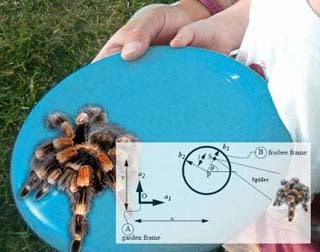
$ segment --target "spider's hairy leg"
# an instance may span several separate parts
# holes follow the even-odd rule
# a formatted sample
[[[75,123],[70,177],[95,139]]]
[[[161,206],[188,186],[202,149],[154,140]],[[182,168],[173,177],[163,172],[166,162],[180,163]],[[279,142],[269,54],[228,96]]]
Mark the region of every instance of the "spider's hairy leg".
[[[106,150],[110,149],[110,147],[114,144],[114,140],[108,133],[98,129],[97,128],[94,132],[90,132],[89,137],[89,141],[90,143],[99,145],[99,146],[102,150]]]
[[[280,184],[283,186],[287,185],[289,182],[287,180],[283,179],[284,180],[281,180]]]
[[[118,137],[126,134],[126,131],[117,125],[113,123],[106,123],[103,130],[109,134],[113,139],[117,139]]]
[[[55,183],[55,179],[56,179],[60,172],[61,167],[60,165],[53,155],[46,155],[41,160],[34,156],[31,163],[31,171],[27,180],[20,193],[20,197],[26,197],[32,190],[37,190],[36,199],[48,193],[51,187],[51,184]],[[48,181],[48,177],[50,177],[50,181]]]
[[[108,186],[113,191],[117,190],[116,189],[116,154],[116,148],[114,147],[108,151],[108,156],[109,156],[111,160],[114,165],[114,168],[110,171],[106,173],[103,173],[103,184]]]
[[[114,168],[112,171],[105,173],[103,173],[102,182],[103,184],[107,186],[113,191],[117,190],[116,189],[116,176]]]
[[[47,155],[54,152],[56,150],[58,150],[73,146],[73,142],[71,138],[67,137],[61,137],[57,138],[52,141],[47,141],[42,144],[38,147],[37,148],[35,152],[35,156],[39,159],[41,159],[45,157]]]
[[[102,170],[102,171],[107,172],[111,171],[113,169],[114,165],[109,156],[101,150],[101,148],[97,145],[92,144],[88,143],[83,143],[85,144],[79,144],[75,146],[75,149],[81,152],[82,151],[83,151],[95,157],[100,165]]]
[[[52,142],[54,148],[58,150],[67,148],[73,146],[73,144],[74,144],[72,139],[68,137],[61,137],[54,139]]]
[[[274,201],[273,205],[276,206],[280,206],[282,203],[282,199],[284,195],[284,191],[281,187],[281,189],[279,189],[276,195],[276,199]]]
[[[68,148],[67,148],[61,151],[56,154],[56,158],[61,164],[64,163],[77,156],[78,152],[77,151],[74,147],[70,147]]]
[[[308,211],[308,207],[307,203],[308,203],[310,199],[309,196],[309,190],[308,188],[304,186],[303,190],[302,191],[302,206],[305,211]]]
[[[73,252],[77,252],[80,250],[82,242],[87,231],[88,225],[86,216],[89,211],[90,207],[91,200],[94,195],[92,188],[91,190],[91,185],[93,177],[93,169],[88,165],[82,165],[79,169],[76,177],[73,178],[70,187],[70,196],[72,201],[73,209],[73,215],[70,230],[73,238],[70,249]]]
[[[47,179],[42,181],[40,186],[39,187],[39,188],[35,195],[35,199],[39,199],[48,193],[53,186],[54,185],[56,184],[58,179],[62,172],[60,168],[57,168],[52,171],[51,172],[47,178]]]
[[[54,156],[52,155],[53,156],[46,157],[45,160],[41,161],[34,159],[33,164],[33,169],[37,177],[40,179],[41,183],[38,187],[34,188],[37,191],[34,198],[38,199],[47,194],[50,190],[54,184],[56,184],[57,180],[61,174],[62,167],[61,166]]]
[[[91,129],[93,124],[100,123],[105,124],[106,122],[106,115],[102,108],[98,107],[90,106],[86,106],[81,109],[75,121],[76,123],[76,130],[75,139],[74,139],[76,143],[81,143],[85,141],[88,141],[88,137],[90,129]]]
[[[111,172],[109,171],[113,170],[114,166],[113,162],[111,160],[108,155],[102,152],[98,154],[97,153],[96,157],[100,164],[101,168],[103,172]]]
[[[94,179],[92,185],[93,191],[96,193],[98,193],[102,191],[103,190],[105,185],[104,186],[103,179],[104,173],[102,171],[98,166],[96,170],[95,168],[94,176]]]
[[[115,148],[108,150],[108,155],[105,154],[109,159],[112,164],[113,168],[112,169],[110,164],[110,167],[107,169],[103,169],[101,166],[101,162],[100,165],[101,168],[96,171],[96,174],[100,183],[102,184],[102,188],[106,186],[113,190],[114,192],[116,188],[116,173],[115,166],[116,162],[115,157]]]
[[[108,153],[108,154],[111,159],[115,159],[116,157],[116,148],[113,148],[109,150]]]
[[[39,188],[35,194],[35,199],[39,199],[48,193],[52,187],[52,185],[45,180],[44,179],[39,187]]]
[[[289,206],[288,213],[288,220],[291,221],[293,220],[295,213],[295,208],[296,204],[295,201],[295,197],[291,195],[289,197],[289,201],[288,208]]]
[[[295,177],[293,178],[291,178],[290,183],[290,184],[295,185],[296,185],[300,182],[299,178]]]
[[[35,154],[35,155],[38,159],[42,159],[43,158],[48,154],[54,151],[54,147],[52,141],[48,141],[42,144],[36,149]]]
[[[125,135],[121,135],[117,137],[116,142],[119,143],[124,143],[137,142],[138,140],[137,138],[132,135],[128,134],[123,134]]]
[[[302,205],[302,206],[305,212],[306,211],[307,212],[308,211],[308,207],[307,202],[303,202]]]
[[[82,124],[89,122],[89,120],[94,120],[98,122],[106,122],[107,120],[106,114],[104,110],[100,107],[96,106],[88,106],[84,107],[80,110],[76,120],[77,125]]]
[[[47,179],[48,183],[52,185],[55,185],[57,183],[58,179],[61,175],[62,174],[62,170],[60,169],[56,169],[52,171],[49,175]]]
[[[62,173],[57,182],[57,185],[60,190],[65,191],[68,189],[69,189],[72,179],[76,176],[76,171],[73,169],[68,167],[68,165],[66,165],[67,167]]]
[[[90,185],[92,175],[92,171],[93,172],[91,167],[87,165],[84,165],[79,168],[77,176],[76,181],[77,186],[82,187],[89,187]]]
[[[307,203],[305,200],[305,196],[303,191],[299,191],[298,194],[299,203],[301,203],[302,207],[305,211],[308,211],[308,207],[306,203]]]
[[[31,191],[38,187],[41,183],[41,181],[34,171],[32,170],[30,173],[28,178],[25,184],[20,192],[20,197],[27,197],[30,192]]]
[[[86,217],[83,215],[74,215],[72,219],[71,230],[72,228],[73,236],[73,240],[70,247],[70,251],[72,252],[76,252],[80,251],[81,245],[82,245],[82,241],[84,236],[87,231],[88,223]]]
[[[71,124],[66,116],[60,113],[53,113],[55,114],[50,114],[47,118],[46,123],[47,127],[51,129],[60,129],[66,137],[73,138],[74,136],[74,132],[73,128]]]

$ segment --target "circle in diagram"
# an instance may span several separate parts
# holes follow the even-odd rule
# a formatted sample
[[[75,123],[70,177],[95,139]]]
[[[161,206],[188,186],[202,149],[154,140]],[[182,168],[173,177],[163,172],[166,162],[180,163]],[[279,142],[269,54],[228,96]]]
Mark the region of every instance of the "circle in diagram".
[[[194,192],[203,195],[210,195],[218,193],[226,187],[230,180],[232,171],[230,162],[226,154],[221,150],[215,147],[211,146],[201,146],[189,152],[184,160],[182,168],[182,173],[184,181],[189,188]]]
[[[134,232],[134,228],[133,225],[129,223],[125,223],[122,227],[121,230],[122,228],[122,233],[125,235],[130,235]]]

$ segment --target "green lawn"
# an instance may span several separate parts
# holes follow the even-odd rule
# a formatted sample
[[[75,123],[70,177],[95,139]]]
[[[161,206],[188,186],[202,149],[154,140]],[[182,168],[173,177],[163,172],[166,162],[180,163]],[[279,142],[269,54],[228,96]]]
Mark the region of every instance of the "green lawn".
[[[9,183],[10,160],[13,145],[19,129],[33,106],[39,101],[44,94],[58,82],[81,66],[91,61],[109,36],[115,32],[140,7],[155,1],[133,0],[129,1],[121,0],[80,0],[76,1],[66,0],[58,0],[52,1],[44,0],[12,1],[1,0],[0,5],[0,156],[0,251],[53,251],[47,245],[38,239],[26,225],[20,216],[14,204]]]

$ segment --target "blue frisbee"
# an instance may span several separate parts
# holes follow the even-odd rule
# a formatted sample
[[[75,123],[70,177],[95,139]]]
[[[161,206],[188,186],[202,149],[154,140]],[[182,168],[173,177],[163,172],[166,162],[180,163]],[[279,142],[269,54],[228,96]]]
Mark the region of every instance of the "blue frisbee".
[[[57,135],[46,128],[43,119],[52,112],[61,111],[74,119],[80,107],[90,104],[102,106],[107,111],[109,120],[118,124],[139,137],[140,141],[151,142],[291,142],[290,136],[279,118],[267,88],[267,83],[254,72],[232,59],[210,51],[195,48],[175,49],[167,47],[153,47],[140,59],[130,62],[123,61],[118,54],[96,63],[85,66],[65,79],[49,92],[34,108],[26,120],[17,138],[12,157],[11,177],[12,189],[16,204],[21,214],[27,223],[40,238],[59,251],[68,251],[70,242],[69,225],[71,214],[69,199],[64,193],[55,190],[40,200],[35,201],[32,196],[25,199],[19,198],[19,192],[28,175],[32,155],[38,144]],[[178,244],[174,245],[128,245],[116,244],[115,231],[115,199],[111,191],[107,190],[95,198],[89,216],[89,233],[85,239],[82,251],[143,252],[206,252],[216,247],[216,245],[205,244],[199,245]]]

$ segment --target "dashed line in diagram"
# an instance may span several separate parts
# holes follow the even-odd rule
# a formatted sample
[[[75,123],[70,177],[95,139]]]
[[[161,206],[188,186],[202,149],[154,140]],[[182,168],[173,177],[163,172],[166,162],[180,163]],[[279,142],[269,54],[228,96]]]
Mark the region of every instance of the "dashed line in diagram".
[[[259,217],[272,203],[281,181],[288,176],[297,176],[306,184],[310,184],[310,148],[308,144],[277,143],[122,143],[117,146],[118,157],[117,162],[117,214],[116,237],[117,243],[222,243],[226,242]],[[308,167],[301,172],[300,166]],[[176,236],[177,232],[185,235]],[[230,221],[233,217],[237,220]]]

